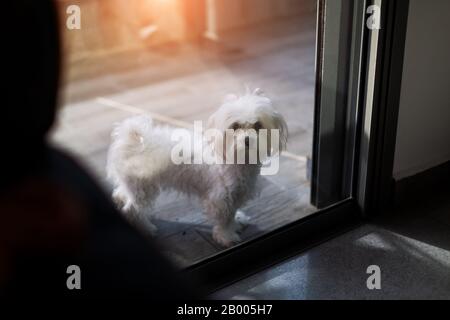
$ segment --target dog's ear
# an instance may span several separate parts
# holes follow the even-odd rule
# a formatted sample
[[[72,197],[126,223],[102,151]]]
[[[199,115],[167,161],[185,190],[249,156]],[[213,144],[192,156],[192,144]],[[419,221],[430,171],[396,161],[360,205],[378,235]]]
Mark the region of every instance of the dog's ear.
[[[270,155],[273,155],[277,153],[280,153],[286,149],[288,137],[288,129],[287,124],[283,116],[277,112],[275,111],[272,116],[273,126],[275,126],[272,128],[278,130],[279,136],[279,150],[273,150]]]
[[[275,121],[276,125],[279,130],[280,134],[280,151],[286,150],[288,137],[288,129],[287,124],[283,116],[277,112],[275,114]]]

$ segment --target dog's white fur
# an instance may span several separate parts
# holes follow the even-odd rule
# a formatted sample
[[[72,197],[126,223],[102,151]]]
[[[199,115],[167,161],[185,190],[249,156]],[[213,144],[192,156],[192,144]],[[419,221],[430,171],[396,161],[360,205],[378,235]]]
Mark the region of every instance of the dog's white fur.
[[[155,233],[156,227],[149,221],[150,211],[153,203],[160,191],[170,189],[195,196],[200,200],[205,213],[214,224],[213,239],[224,246],[229,246],[240,241],[238,231],[242,217],[236,217],[237,210],[255,194],[255,184],[260,171],[262,158],[255,164],[174,164],[171,160],[171,150],[176,143],[170,139],[174,128],[155,126],[150,118],[143,116],[137,116],[125,120],[115,128],[112,134],[112,143],[108,152],[107,167],[107,174],[114,187],[113,199],[130,220],[146,232]],[[221,106],[210,118],[208,122],[209,127],[215,128],[224,134],[226,129],[237,127],[242,130],[235,131],[234,150],[250,147],[244,143],[248,129],[257,124],[259,128],[278,129],[280,134],[280,148],[285,148],[287,137],[287,126],[282,116],[273,109],[271,100],[263,95],[258,88],[253,92],[248,92],[242,96],[229,95]],[[216,141],[202,140],[203,148],[209,148],[217,153]],[[201,138],[192,136],[195,140]]]

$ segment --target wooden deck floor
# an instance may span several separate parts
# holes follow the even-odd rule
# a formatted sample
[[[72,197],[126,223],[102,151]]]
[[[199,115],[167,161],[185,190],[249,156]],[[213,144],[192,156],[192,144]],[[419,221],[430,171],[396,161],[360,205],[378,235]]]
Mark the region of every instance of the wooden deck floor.
[[[301,17],[228,33],[224,39],[228,49],[221,49],[190,45],[173,45],[136,52],[126,52],[106,57],[97,57],[77,62],[70,69],[64,98],[65,102],[52,138],[54,142],[79,156],[99,179],[109,188],[104,178],[106,153],[113,124],[135,113],[149,112],[158,116],[161,121],[175,125],[192,124],[194,120],[206,120],[219,104],[225,94],[233,92],[243,92],[245,84],[262,88],[274,101],[277,108],[287,120],[289,131],[288,152],[281,157],[279,174],[259,178],[263,193],[247,204],[244,210],[253,220],[243,233],[243,239],[249,239],[310,214],[315,209],[309,205],[309,185],[306,179],[305,156],[310,153],[312,142],[314,79],[314,52],[315,38],[314,19]],[[158,240],[164,246],[164,250],[181,265],[187,265],[218,252],[222,249],[211,240],[211,228],[195,201],[191,202],[181,195],[169,193],[159,197],[155,208],[156,224],[159,228]]]

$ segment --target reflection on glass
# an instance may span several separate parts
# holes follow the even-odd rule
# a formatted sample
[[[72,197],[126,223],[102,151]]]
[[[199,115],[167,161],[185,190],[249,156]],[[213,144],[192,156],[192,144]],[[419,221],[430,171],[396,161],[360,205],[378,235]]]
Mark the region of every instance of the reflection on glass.
[[[80,156],[99,178],[121,208],[126,207],[128,200],[141,197],[143,201],[130,209],[139,211],[138,227],[151,235],[179,265],[186,266],[221,251],[227,246],[253,238],[311,214],[315,209],[310,204],[310,186],[307,177],[307,160],[311,154],[314,106],[315,12],[316,1],[310,0],[185,0],[88,0],[80,1],[81,29],[68,29],[66,25],[68,1],[60,0],[61,30],[65,45],[66,85],[64,95],[64,106],[52,140]],[[225,210],[219,206],[230,202],[210,201],[223,193],[211,194],[211,188],[226,185],[230,181],[220,181],[218,175],[212,184],[202,176],[205,164],[190,164],[199,168],[190,170],[189,178],[183,175],[185,169],[169,169],[172,165],[170,155],[157,155],[135,170],[150,170],[156,175],[164,172],[164,177],[154,187],[141,194],[138,190],[116,190],[121,184],[107,179],[107,154],[111,144],[111,133],[116,122],[145,114],[154,120],[152,127],[165,126],[175,129],[193,130],[196,121],[201,122],[206,130],[214,122],[213,128],[241,130],[245,135],[237,134],[231,145],[246,148],[245,134],[250,130],[279,129],[281,138],[285,132],[281,118],[285,120],[289,135],[286,149],[280,153],[277,174],[259,175],[250,189],[256,193],[241,205],[237,202],[232,209],[241,208],[238,216],[239,232],[235,233],[228,229],[217,232],[217,228],[230,225],[228,221],[216,224],[222,217],[209,219],[205,212]],[[149,137],[138,130],[128,132],[127,138],[136,138],[136,148],[146,138],[152,139],[151,145],[165,149],[172,141],[160,131],[151,129]],[[202,197],[189,197],[172,189],[193,191]],[[215,113],[223,103],[236,112]],[[177,187],[158,191],[158,186],[168,185],[169,181]],[[241,169],[238,178],[248,179],[249,171]],[[253,97],[244,103],[241,97],[248,91]],[[145,131],[146,123],[133,124]],[[246,190],[237,188],[233,193],[240,195]],[[272,112],[272,106],[277,112],[277,118]],[[118,174],[118,179],[128,176]],[[253,184],[247,180],[245,186]]]

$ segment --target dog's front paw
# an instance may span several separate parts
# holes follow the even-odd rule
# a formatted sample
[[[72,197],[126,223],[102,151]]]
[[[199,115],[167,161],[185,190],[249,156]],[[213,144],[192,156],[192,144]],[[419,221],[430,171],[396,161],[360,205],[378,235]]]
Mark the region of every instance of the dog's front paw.
[[[240,242],[242,240],[241,239],[239,235],[234,228],[229,228],[229,229],[216,226],[213,230],[213,239],[219,244],[225,247],[230,247]]]
[[[243,227],[248,225],[250,221],[250,217],[245,214],[242,210],[237,210],[235,216],[235,220],[237,223]]]

